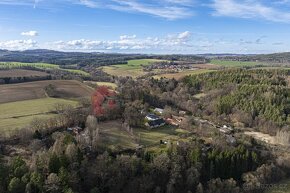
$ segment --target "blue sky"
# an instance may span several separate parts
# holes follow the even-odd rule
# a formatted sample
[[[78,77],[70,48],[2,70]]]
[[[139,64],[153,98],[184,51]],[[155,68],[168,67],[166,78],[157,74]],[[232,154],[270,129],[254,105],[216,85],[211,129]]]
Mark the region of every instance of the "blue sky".
[[[40,48],[67,51],[94,51],[128,53],[176,53],[187,54],[210,53],[269,53],[290,51],[290,0],[0,0],[0,49],[19,50]]]

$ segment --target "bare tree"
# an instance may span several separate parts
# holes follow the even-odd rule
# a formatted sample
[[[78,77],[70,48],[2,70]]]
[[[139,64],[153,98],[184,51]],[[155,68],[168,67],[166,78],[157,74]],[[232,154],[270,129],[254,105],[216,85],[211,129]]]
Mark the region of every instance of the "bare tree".
[[[96,149],[99,136],[99,129],[96,117],[95,117],[91,115],[90,114],[87,118],[86,122],[86,126],[88,130],[88,132],[90,143],[93,149]]]

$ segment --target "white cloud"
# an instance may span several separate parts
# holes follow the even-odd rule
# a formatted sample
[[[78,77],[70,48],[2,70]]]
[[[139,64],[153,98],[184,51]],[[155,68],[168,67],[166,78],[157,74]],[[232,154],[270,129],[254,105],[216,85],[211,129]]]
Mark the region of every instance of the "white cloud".
[[[137,12],[151,15],[164,18],[171,20],[173,20],[185,18],[192,16],[193,14],[192,10],[182,6],[178,5],[179,4],[170,5],[164,4],[166,5],[154,4],[147,4],[139,2],[132,0],[124,0],[126,1],[120,0],[113,0],[118,4],[111,5],[110,7],[115,10],[122,11]]]
[[[192,34],[188,31],[187,31],[180,33],[178,36],[178,38],[182,39],[186,39],[190,37],[191,35]]]
[[[91,8],[98,8],[100,6],[99,3],[96,2],[91,0],[79,0],[79,4],[81,4]]]
[[[133,12],[146,14],[163,18],[171,20],[180,19],[189,17],[193,15],[193,11],[191,6],[193,5],[194,0],[164,0],[150,1],[146,2],[141,0],[88,0],[77,0],[75,3],[84,5],[91,8],[108,9],[125,12]],[[72,1],[74,0],[69,0]]]
[[[122,35],[121,37],[120,35],[120,40],[133,39],[137,38],[136,37],[136,35],[130,35],[132,36],[128,35]]]
[[[26,32],[22,32],[21,35],[26,36],[34,37],[39,35],[37,31],[28,31]]]
[[[77,39],[67,41],[61,40],[59,41],[39,43],[33,40],[22,40],[0,41],[0,49],[17,50],[35,49],[38,48],[65,51],[71,51],[94,52],[92,51],[109,52],[136,53],[162,53],[167,54],[171,53],[178,54],[214,53],[268,53],[279,50],[284,52],[289,43],[280,38],[276,39],[275,42],[270,42],[266,36],[245,36],[227,39],[221,36],[219,37],[210,37],[200,34],[192,33],[188,31],[156,37],[140,37],[133,34],[122,35],[112,40]]]
[[[24,50],[37,48],[37,42],[33,40],[29,39],[30,40],[16,40],[4,41],[0,41],[0,47],[1,49],[16,50]]]
[[[112,50],[116,51],[121,50],[178,50],[186,49],[190,47],[190,31],[186,31],[176,34],[172,34],[162,38],[158,37],[137,38],[137,35],[124,35],[120,36],[118,40],[103,41],[93,40],[88,40],[84,39],[67,41],[61,41],[53,42],[48,44],[49,48],[53,49],[64,50],[86,50],[93,51]]]
[[[259,2],[261,1],[253,0],[238,0],[240,1],[234,0],[213,0],[213,4],[210,6],[215,9],[214,15],[217,16],[225,16],[243,18],[253,18],[264,19],[269,21],[278,22],[282,22],[289,23],[290,21],[290,13],[286,12],[281,9],[273,7],[273,5],[266,5]],[[276,2],[278,1],[274,1],[272,2]]]

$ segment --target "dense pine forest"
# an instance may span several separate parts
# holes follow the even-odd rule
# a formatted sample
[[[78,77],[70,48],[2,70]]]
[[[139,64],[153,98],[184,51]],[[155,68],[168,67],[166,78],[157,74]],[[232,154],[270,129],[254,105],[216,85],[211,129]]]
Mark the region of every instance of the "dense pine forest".
[[[233,70],[217,72],[196,76],[189,76],[183,81],[195,92],[201,92],[210,93],[209,96],[201,100],[201,104],[206,104],[200,109],[204,109],[209,114],[213,113],[217,116],[224,115],[230,117],[232,121],[236,121],[244,123],[245,126],[252,127],[256,127],[262,129],[267,124],[273,125],[273,131],[269,130],[266,132],[275,133],[275,126],[280,127],[285,126],[290,124],[290,100],[289,96],[290,92],[289,85],[289,70],[245,70],[239,69],[237,70]],[[219,96],[215,98],[213,102],[207,101],[214,92],[218,92]]]

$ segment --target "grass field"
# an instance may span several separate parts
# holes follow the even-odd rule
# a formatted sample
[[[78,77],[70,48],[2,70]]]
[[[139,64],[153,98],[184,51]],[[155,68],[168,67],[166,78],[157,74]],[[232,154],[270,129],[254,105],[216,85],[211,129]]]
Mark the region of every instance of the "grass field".
[[[165,126],[157,128],[151,130],[134,128],[133,131],[133,135],[122,129],[122,125],[121,121],[106,121],[108,122],[103,122],[99,124],[100,129],[102,134],[101,135],[101,141],[103,145],[112,149],[116,148],[118,149],[135,148],[139,145],[138,142],[140,139],[140,144],[146,147],[150,147],[155,146],[160,144],[160,140],[168,140],[175,141],[180,139],[179,135],[182,134],[188,133],[187,131],[183,130],[170,126]]]
[[[176,73],[161,74],[153,76],[154,78],[159,79],[163,77],[164,78],[172,79],[173,78],[177,79],[177,80],[189,75],[199,74],[206,73],[214,71],[215,70],[203,69],[200,69],[196,70],[186,70],[182,72]]]
[[[12,69],[8,70],[0,70],[0,78],[7,77],[15,78],[20,77],[44,77],[48,75],[47,73],[43,72],[30,70],[18,69]]]
[[[176,127],[170,126],[162,126],[164,127],[156,128],[151,130],[143,129],[134,129],[134,133],[138,138],[140,135],[140,141],[141,145],[147,146],[158,145],[160,142],[160,140],[167,140],[174,141],[179,139],[179,134],[183,134],[188,132],[187,131],[179,129],[174,128]]]
[[[63,69],[59,67],[59,65],[44,63],[29,63],[11,62],[0,62],[0,69],[9,69],[25,67],[34,67],[40,69],[54,69],[66,71],[76,74],[82,75],[85,76],[90,76],[90,74],[81,70],[67,69]]]
[[[250,66],[263,65],[262,63],[256,62],[248,62],[232,61],[216,60],[211,60],[211,64],[223,66],[228,67],[239,67]]]
[[[149,65],[153,62],[161,61],[163,60],[149,59],[142,59],[138,60],[130,60],[129,59],[128,64],[123,64],[108,66],[102,67],[103,71],[111,75],[117,76],[121,76],[125,77],[126,76],[130,76],[135,78],[146,74],[147,73],[143,71],[142,66],[143,64],[144,66]]]
[[[77,106],[77,101],[61,99],[51,98],[44,98],[42,99],[38,99],[30,100],[0,104],[0,131],[3,132],[7,132],[14,130],[18,128],[23,128],[29,125],[32,120],[37,117],[38,118],[48,118],[56,115],[49,113],[54,110],[54,106],[57,104],[69,104],[75,106]]]
[[[93,89],[78,81],[72,80],[49,80],[45,81],[41,81],[24,83],[0,85],[0,104],[3,103],[19,101],[35,99],[46,98],[47,96],[44,88],[50,84],[54,85],[56,89],[56,96],[60,98],[74,98],[90,96],[94,90]]]

